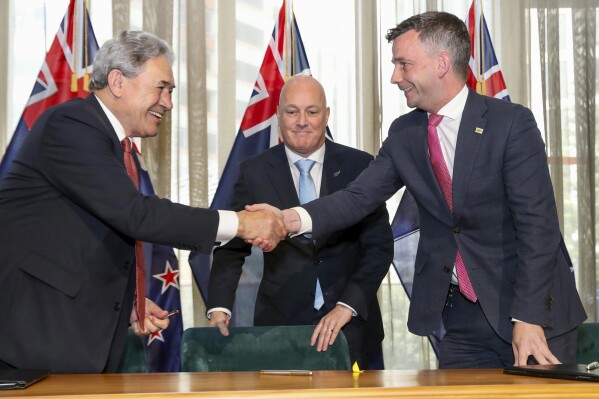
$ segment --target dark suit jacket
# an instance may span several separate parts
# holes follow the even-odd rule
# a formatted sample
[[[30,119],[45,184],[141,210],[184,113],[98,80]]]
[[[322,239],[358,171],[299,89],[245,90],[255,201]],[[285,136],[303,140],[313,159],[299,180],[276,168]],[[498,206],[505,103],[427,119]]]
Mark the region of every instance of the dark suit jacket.
[[[0,321],[0,360],[17,367],[49,369],[53,372],[93,373],[105,370],[109,355],[118,360],[124,348],[124,339],[133,302],[132,293],[134,286],[134,239],[181,247],[210,253],[213,247],[219,220],[217,212],[183,206],[155,196],[143,196],[136,190],[125,169],[122,150],[116,134],[94,95],[89,95],[86,100],[76,99],[52,108],[41,115],[29,134],[0,188]]]
[[[347,189],[305,205],[312,218],[314,237],[337,230],[360,219],[405,185],[417,202],[420,221],[420,239],[416,258],[415,273],[408,324],[410,331],[420,335],[428,335],[437,327],[447,294],[456,252],[459,248],[483,310],[491,325],[504,340],[510,342],[512,337],[511,317],[543,326],[548,339],[574,329],[586,316],[576,290],[573,272],[561,240],[556,209],[544,145],[532,113],[526,107],[479,95],[470,89],[458,134],[453,173],[453,215],[445,201],[430,164],[427,142],[427,113],[417,109],[395,120],[378,156],[364,173]]]
[[[264,272],[257,296],[254,317],[254,325],[290,325],[313,324],[315,313],[313,308],[316,280],[318,276],[323,291],[326,311],[332,310],[338,301],[344,302],[356,310],[359,316],[353,318],[344,330],[354,359],[358,356],[363,342],[367,351],[382,341],[384,334],[376,293],[391,264],[393,253],[393,245],[388,214],[384,205],[378,207],[346,229],[320,237],[315,243],[302,237],[283,240],[274,251],[264,254]],[[241,209],[247,204],[268,203],[282,209],[300,205],[283,145],[281,144],[241,163],[239,178],[234,190],[233,209]],[[223,307],[232,310],[238,283],[245,257],[250,254],[251,248],[241,240],[235,239],[226,245],[215,250],[209,284],[208,308]],[[327,140],[324,158],[320,195],[324,196],[345,187],[370,163],[371,155]],[[362,329],[368,331],[362,340]]]

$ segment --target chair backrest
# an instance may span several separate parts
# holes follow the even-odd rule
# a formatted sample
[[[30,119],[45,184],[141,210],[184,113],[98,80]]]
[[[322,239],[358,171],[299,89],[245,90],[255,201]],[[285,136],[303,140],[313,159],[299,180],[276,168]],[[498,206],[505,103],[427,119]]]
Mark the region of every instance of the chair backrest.
[[[143,338],[134,334],[132,328],[128,329],[126,347],[124,356],[118,371],[120,373],[147,373],[148,371],[146,360],[146,347]]]
[[[582,323],[577,330],[578,337],[577,348],[577,363],[583,364],[587,364],[595,361],[599,361],[599,323]]]
[[[271,369],[291,370],[295,369],[306,370],[350,370],[349,350],[345,336],[340,332],[335,342],[324,352],[317,352],[315,347],[310,347],[310,339],[315,326],[306,326],[248,327],[234,327],[229,329],[230,333],[228,337],[223,336],[216,327],[202,327],[186,329],[183,334],[181,348],[182,371],[255,371]]]

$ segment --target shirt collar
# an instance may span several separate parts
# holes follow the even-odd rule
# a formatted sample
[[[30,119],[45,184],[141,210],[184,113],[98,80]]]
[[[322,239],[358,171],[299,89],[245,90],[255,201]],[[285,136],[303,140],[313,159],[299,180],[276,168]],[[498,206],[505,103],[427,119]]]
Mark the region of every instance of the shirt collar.
[[[96,94],[96,98],[106,115],[113,128],[117,135],[118,140],[120,142],[127,137],[125,133],[124,128],[113,113],[109,109]],[[141,139],[138,137],[132,137],[131,140],[137,147],[139,150],[141,147]]]
[[[297,160],[304,159],[309,159],[313,160],[322,165],[324,160],[325,148],[326,146],[323,144],[320,148],[307,157],[303,157],[291,151],[286,145],[285,148],[286,155],[290,165],[294,165]]]
[[[468,95],[468,88],[465,84],[461,91],[450,101],[446,105],[441,108],[437,114],[447,117],[454,120],[461,119],[461,114],[463,113]]]

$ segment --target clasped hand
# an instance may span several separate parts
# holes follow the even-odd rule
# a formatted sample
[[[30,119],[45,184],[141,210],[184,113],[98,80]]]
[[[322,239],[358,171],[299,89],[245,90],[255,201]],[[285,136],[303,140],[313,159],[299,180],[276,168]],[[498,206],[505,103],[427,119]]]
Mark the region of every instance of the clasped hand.
[[[246,242],[257,246],[267,253],[274,250],[280,241],[286,238],[287,234],[299,231],[300,224],[299,220],[299,216],[296,211],[290,209],[282,210],[268,204],[246,205],[245,210],[237,213],[239,220],[238,236],[245,240]]]

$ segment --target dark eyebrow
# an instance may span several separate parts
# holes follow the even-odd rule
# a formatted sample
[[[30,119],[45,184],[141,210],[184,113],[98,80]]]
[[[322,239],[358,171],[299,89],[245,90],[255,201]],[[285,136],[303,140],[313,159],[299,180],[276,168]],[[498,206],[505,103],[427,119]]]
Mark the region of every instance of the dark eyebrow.
[[[159,82],[158,85],[169,86],[173,89],[176,87],[172,82],[165,80],[163,80]]]

